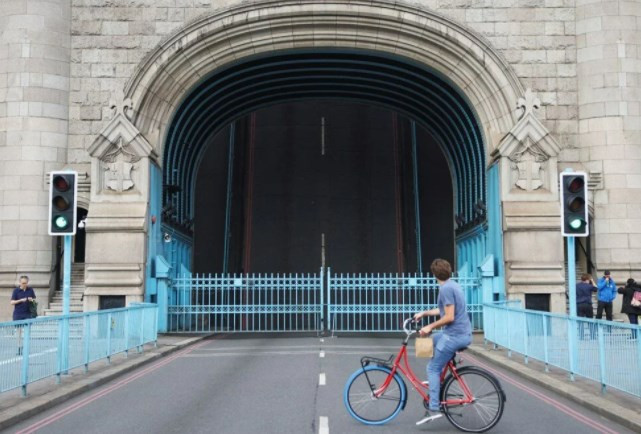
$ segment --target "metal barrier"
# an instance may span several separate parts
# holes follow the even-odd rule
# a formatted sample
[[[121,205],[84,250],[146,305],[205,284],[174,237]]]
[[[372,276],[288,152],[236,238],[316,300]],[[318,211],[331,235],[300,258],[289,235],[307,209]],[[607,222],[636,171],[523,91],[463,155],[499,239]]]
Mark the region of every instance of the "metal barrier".
[[[28,384],[55,375],[59,377],[72,369],[83,366],[87,372],[89,363],[106,358],[109,363],[113,355],[136,348],[140,352],[145,344],[157,341],[157,331],[158,309],[155,304],[138,303],[126,308],[90,312],[63,316],[43,317],[27,320],[0,323],[0,393],[21,386],[23,397],[26,393]]]
[[[426,274],[332,274],[328,271],[328,329],[334,331],[365,332],[396,332],[402,330],[402,320],[415,313],[436,307],[438,292],[438,283],[434,277]],[[474,330],[482,327],[482,305],[481,300],[482,292],[479,277],[462,274],[454,274],[451,278],[458,282],[466,295],[467,308]]]
[[[574,317],[558,314],[521,309],[518,302],[518,306],[501,303],[483,304],[485,340],[506,348],[510,357],[512,350],[523,355],[526,363],[531,358],[544,362],[546,371],[549,365],[555,366],[569,372],[572,379],[575,374],[599,382],[604,391],[607,385],[641,398],[641,327],[608,321]]]
[[[237,332],[314,331],[321,330],[324,292],[322,269],[320,274],[255,274],[183,275],[173,280],[170,292],[170,303],[168,307],[168,332]]]

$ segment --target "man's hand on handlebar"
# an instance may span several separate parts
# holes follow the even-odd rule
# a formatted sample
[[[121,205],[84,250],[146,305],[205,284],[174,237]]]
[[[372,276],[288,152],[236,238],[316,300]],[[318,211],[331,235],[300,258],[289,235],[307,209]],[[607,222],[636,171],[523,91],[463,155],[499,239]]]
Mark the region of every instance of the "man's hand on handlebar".
[[[431,325],[427,325],[419,330],[419,335],[423,337],[423,336],[427,336],[431,334],[432,333],[432,329]]]

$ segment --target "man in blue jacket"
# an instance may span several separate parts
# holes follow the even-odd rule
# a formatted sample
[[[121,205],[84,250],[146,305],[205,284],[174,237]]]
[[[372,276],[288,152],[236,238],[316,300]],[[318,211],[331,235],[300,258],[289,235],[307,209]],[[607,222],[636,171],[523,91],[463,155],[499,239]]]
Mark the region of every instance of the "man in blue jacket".
[[[598,290],[597,295],[598,301],[596,319],[602,319],[602,315],[604,308],[606,313],[606,319],[610,321],[613,319],[612,314],[612,303],[616,297],[617,291],[616,285],[614,281],[611,277],[611,274],[609,270],[604,270],[604,276],[600,277],[597,284]]]

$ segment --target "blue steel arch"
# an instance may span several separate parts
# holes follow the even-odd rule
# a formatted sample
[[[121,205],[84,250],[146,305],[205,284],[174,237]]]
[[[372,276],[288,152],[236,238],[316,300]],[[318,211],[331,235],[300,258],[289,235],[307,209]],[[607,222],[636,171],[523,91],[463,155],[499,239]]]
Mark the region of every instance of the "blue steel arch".
[[[407,116],[429,131],[453,166],[454,186],[456,190],[456,214],[463,217],[466,232],[483,224],[484,216],[479,219],[474,206],[487,200],[485,168],[485,155],[482,136],[476,117],[464,95],[440,73],[407,59],[379,53],[362,51],[324,50],[304,51],[291,50],[283,52],[251,57],[216,70],[206,77],[186,95],[174,114],[167,134],[163,160],[163,178],[166,187],[171,186],[176,189],[173,195],[163,194],[164,207],[170,204],[174,207],[173,221],[164,221],[180,229],[189,227],[186,223],[193,218],[193,187],[199,160],[206,148],[208,138],[235,119],[258,109],[281,103],[304,99],[346,99],[385,107]]]

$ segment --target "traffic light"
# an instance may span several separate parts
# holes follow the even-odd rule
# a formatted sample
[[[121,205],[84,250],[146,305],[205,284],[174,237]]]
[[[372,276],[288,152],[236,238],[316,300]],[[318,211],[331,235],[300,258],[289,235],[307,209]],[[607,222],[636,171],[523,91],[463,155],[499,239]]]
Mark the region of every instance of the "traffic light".
[[[561,227],[563,236],[587,237],[589,234],[588,215],[587,196],[587,175],[582,172],[563,172],[560,174],[561,202]]]
[[[49,207],[49,235],[55,236],[64,235],[75,235],[76,231],[76,223],[77,209],[76,205],[77,199],[77,172],[71,171],[55,171],[50,174]]]

